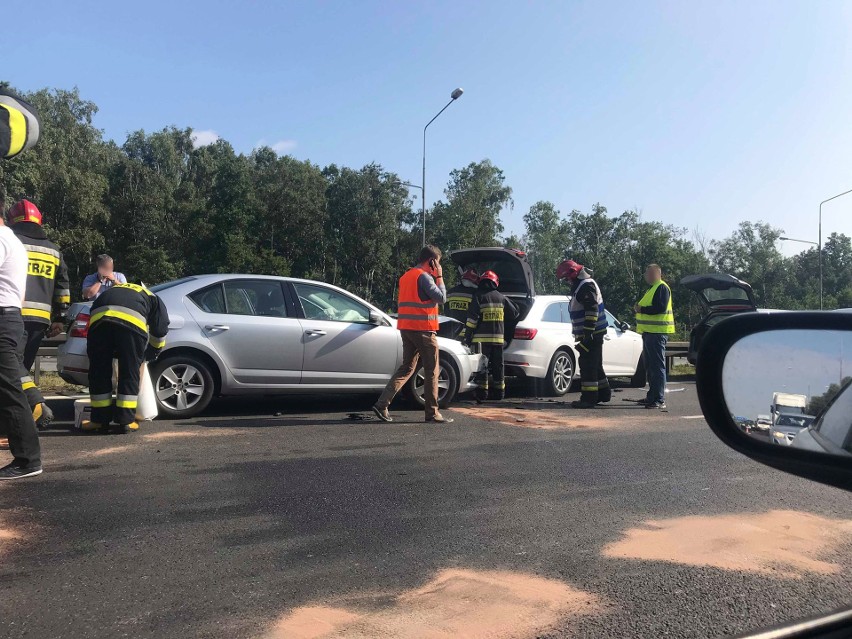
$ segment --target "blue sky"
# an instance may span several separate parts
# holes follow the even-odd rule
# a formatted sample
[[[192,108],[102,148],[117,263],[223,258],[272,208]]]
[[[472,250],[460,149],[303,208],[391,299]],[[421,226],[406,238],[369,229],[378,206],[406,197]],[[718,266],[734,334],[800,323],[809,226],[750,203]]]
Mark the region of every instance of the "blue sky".
[[[816,240],[818,202],[852,187],[852,46],[852,3],[826,1],[670,2],[502,2],[297,2],[149,1],[142,3],[31,0],[21,7],[32,30],[4,48],[2,77],[22,89],[76,86],[101,108],[95,123],[118,142],[135,129],[155,130],[170,124],[215,132],[246,153],[261,141],[324,166],[332,162],[357,167],[373,160],[419,184],[422,126],[443,106],[457,85],[466,93],[429,128],[427,202],[440,195],[451,169],[487,157],[503,169],[514,192],[515,209],[503,214],[507,232],[522,230],[522,215],[537,199],[551,200],[564,212],[602,202],[612,213],[637,207],[645,217],[695,229],[717,238],[729,234],[741,219],[765,219],[801,239]],[[852,194],[824,207],[824,231],[852,232]],[[787,254],[806,247],[787,243]]]

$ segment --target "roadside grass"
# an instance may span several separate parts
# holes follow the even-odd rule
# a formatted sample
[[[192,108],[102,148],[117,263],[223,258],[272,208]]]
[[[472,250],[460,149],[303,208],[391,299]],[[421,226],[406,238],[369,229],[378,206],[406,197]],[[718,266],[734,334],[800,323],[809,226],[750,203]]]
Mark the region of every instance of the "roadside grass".
[[[54,372],[41,372],[39,380],[39,388],[43,394],[60,394],[64,395],[81,394],[85,392],[86,388],[82,386],[71,384],[62,380],[58,374]]]
[[[695,368],[693,365],[686,363],[675,363],[672,367],[669,377],[672,378],[693,378],[695,375]]]

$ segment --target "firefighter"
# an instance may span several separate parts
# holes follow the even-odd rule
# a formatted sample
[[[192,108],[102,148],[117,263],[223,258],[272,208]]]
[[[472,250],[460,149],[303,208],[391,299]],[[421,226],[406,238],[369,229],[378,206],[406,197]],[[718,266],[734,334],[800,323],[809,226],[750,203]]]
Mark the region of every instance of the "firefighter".
[[[114,421],[120,433],[139,430],[135,417],[140,383],[140,371],[143,361],[153,361],[164,346],[169,322],[167,310],[160,298],[143,286],[128,283],[117,284],[103,292],[92,305],[87,345],[91,407],[91,420],[83,423],[82,428],[86,431],[107,430]],[[118,359],[118,379],[116,398],[112,392],[112,358]]]
[[[67,268],[61,252],[47,237],[42,226],[42,214],[32,202],[24,199],[16,203],[9,212],[9,220],[13,231],[25,246],[28,256],[28,268],[26,292],[22,310],[25,332],[22,385],[27,395],[37,426],[43,429],[52,421],[53,413],[44,402],[30,375],[31,370],[44,336],[52,337],[61,333],[64,327],[63,318],[70,304],[70,294]]]
[[[471,302],[466,323],[465,343],[479,344],[488,361],[488,373],[480,378],[476,394],[477,402],[485,399],[500,400],[505,399],[505,380],[503,354],[505,337],[504,328],[506,319],[513,320],[518,319],[519,311],[514,303],[498,291],[499,279],[496,273],[490,270],[483,273],[479,279],[478,289]]]
[[[581,384],[581,395],[579,401],[572,402],[572,408],[585,409],[594,408],[597,404],[611,401],[611,391],[607,377],[603,367],[603,342],[608,326],[603,299],[599,286],[592,278],[591,272],[583,266],[570,259],[559,264],[556,271],[557,280],[567,281],[571,286],[570,314],[579,357]]]
[[[461,283],[447,291],[447,302],[445,308],[445,315],[462,323],[466,322],[468,315],[469,306],[479,283],[479,276],[474,269],[467,269],[461,277]]]

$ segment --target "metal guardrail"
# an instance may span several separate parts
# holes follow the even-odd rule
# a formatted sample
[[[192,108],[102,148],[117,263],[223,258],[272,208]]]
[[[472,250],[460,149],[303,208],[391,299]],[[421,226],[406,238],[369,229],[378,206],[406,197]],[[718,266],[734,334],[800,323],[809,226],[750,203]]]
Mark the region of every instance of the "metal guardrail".
[[[67,335],[64,333],[52,338],[45,338],[42,342],[34,362],[33,371],[33,379],[37,386],[40,382],[41,368],[41,359],[44,357],[51,357],[56,358],[58,354],[58,347],[66,341]]]
[[[689,349],[689,342],[668,342],[666,348],[665,356],[666,360],[666,369],[667,373],[670,373],[673,365],[673,360],[677,358],[684,358],[687,356]]]

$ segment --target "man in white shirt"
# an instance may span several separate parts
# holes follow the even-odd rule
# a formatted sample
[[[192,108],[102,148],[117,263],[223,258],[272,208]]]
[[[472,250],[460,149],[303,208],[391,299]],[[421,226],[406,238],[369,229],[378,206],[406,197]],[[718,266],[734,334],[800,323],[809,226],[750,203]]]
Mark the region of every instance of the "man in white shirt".
[[[0,434],[8,437],[9,448],[14,458],[12,462],[0,469],[0,480],[17,479],[42,474],[40,447],[37,429],[21,384],[24,327],[21,310],[25,292],[28,264],[28,256],[25,248],[0,215]]]

